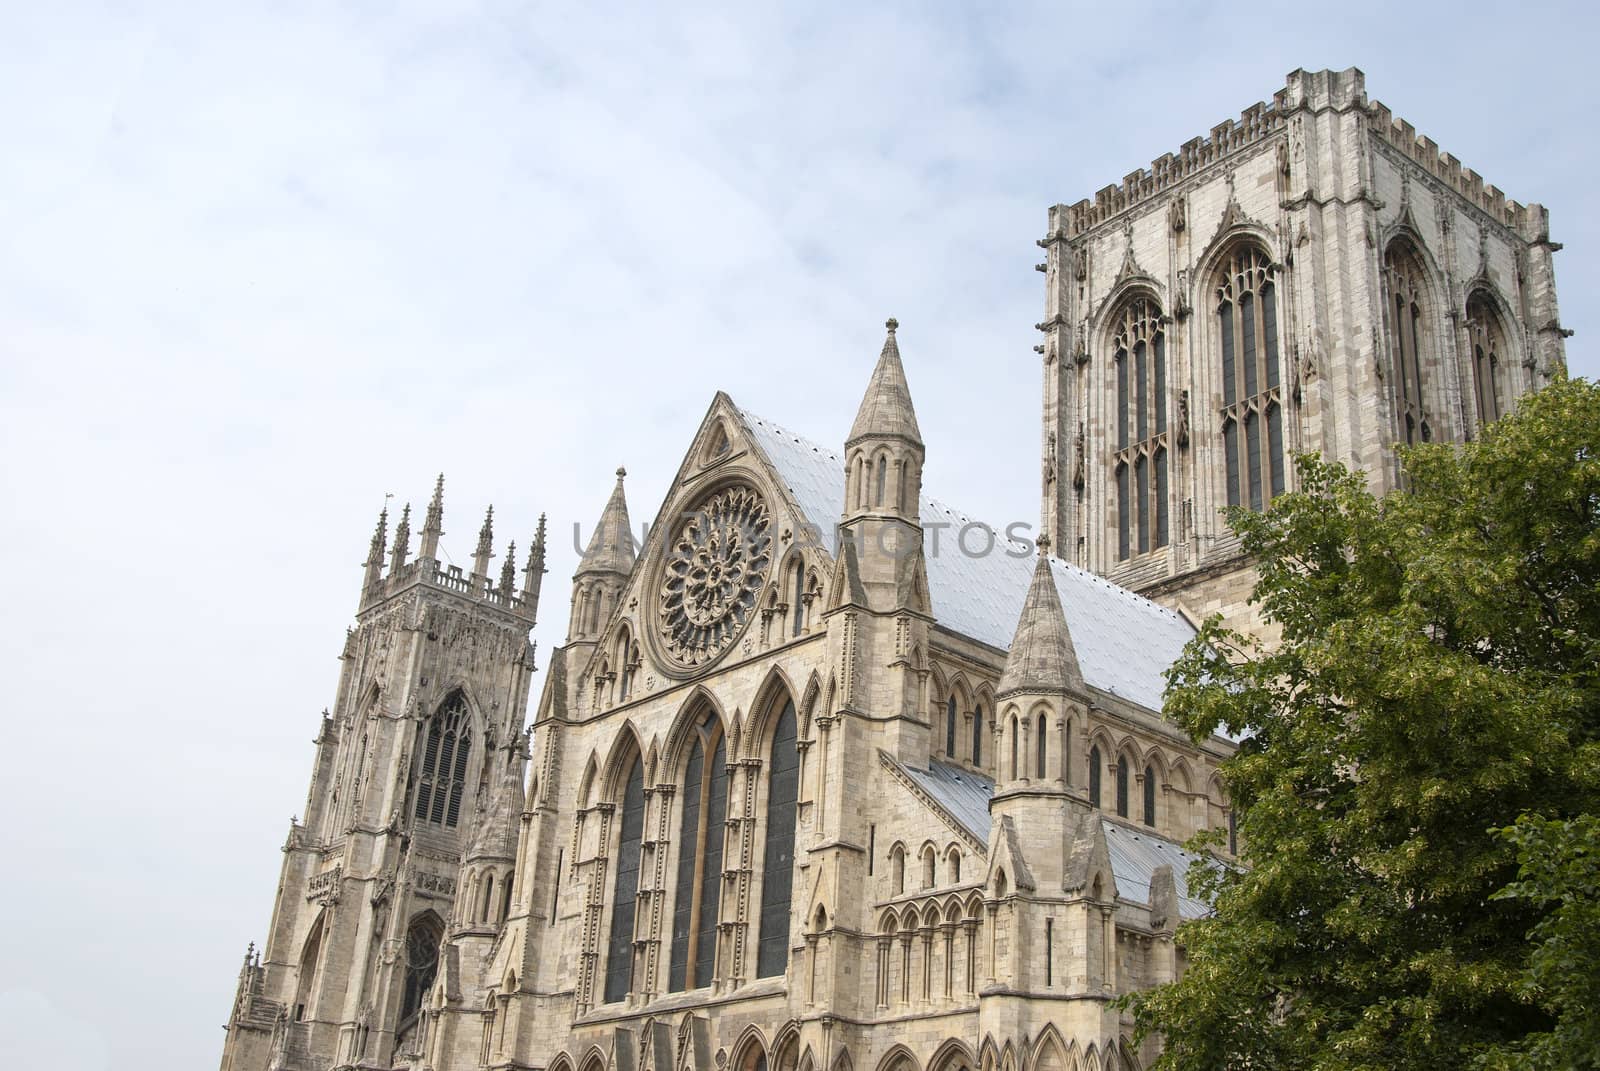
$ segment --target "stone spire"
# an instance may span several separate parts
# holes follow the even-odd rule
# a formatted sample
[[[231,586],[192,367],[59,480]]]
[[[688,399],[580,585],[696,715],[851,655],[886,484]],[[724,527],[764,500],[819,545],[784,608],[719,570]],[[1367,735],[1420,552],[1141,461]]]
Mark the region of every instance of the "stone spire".
[[[996,694],[1000,697],[1018,693],[1083,693],[1085,686],[1050,565],[1048,537],[1040,536],[1040,553]]]
[[[877,363],[846,442],[847,448],[866,438],[885,439],[899,439],[919,447],[923,445],[896,339],[897,319],[886,320],[887,335]]]
[[[410,507],[408,502],[403,508],[402,515],[395,529],[395,539],[391,556],[390,569],[391,575],[397,573],[405,564],[409,553],[410,525],[409,519]]]
[[[444,474],[438,476],[433,496],[428,508],[424,525],[421,534],[421,541],[419,549],[419,558],[437,560],[439,540],[443,533],[442,526]]]
[[[493,506],[489,505],[480,533],[474,555],[473,574],[485,581],[487,580],[489,563],[493,555],[492,547],[493,541]]]
[[[606,622],[614,611],[635,559],[635,551],[623,486],[626,470],[619,467],[616,472],[617,481],[573,578],[573,595],[568,637],[569,642],[585,642],[597,640]]]
[[[636,556],[623,484],[627,471],[620,467],[616,470],[617,481],[583,556],[576,575],[602,572],[629,574]]]
[[[526,566],[523,571],[524,575],[522,598],[524,604],[536,607],[542,582],[542,576],[546,572],[545,561],[546,537],[546,516],[541,514],[534,540],[531,546]]]
[[[369,546],[369,551],[365,563],[364,591],[372,589],[381,579],[386,545],[387,519],[386,505],[381,512]]]

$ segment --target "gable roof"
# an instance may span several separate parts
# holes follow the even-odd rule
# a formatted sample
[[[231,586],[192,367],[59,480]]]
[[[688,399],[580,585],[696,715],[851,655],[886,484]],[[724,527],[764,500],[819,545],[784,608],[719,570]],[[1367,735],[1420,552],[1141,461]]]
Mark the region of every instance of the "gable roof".
[[[1050,568],[1086,683],[1157,712],[1161,709],[1165,670],[1175,661],[1195,630],[1182,616],[1076,566],[1051,557]],[[983,556],[968,556],[958,547],[957,536],[974,519],[925,495],[921,500],[921,518],[929,536],[925,558],[933,611],[938,626],[1002,651],[1008,650],[1035,570],[1036,555],[1027,544],[1005,538],[1003,526],[987,525],[995,535],[994,550]],[[735,405],[752,440],[760,447],[831,555],[836,553],[836,527],[844,500],[844,464],[839,455]]]

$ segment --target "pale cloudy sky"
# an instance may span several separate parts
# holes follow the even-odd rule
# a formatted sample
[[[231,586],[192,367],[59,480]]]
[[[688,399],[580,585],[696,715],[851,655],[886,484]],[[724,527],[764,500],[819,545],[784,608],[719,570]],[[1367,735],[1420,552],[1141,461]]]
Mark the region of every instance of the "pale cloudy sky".
[[[213,1065],[245,942],[264,936],[289,816],[301,811],[319,711],[330,702],[371,525],[387,491],[421,504],[439,469],[448,473],[446,549],[465,562],[485,504],[495,502],[499,536],[525,544],[542,510],[555,531],[540,650],[563,635],[573,521],[589,525],[625,463],[635,521],[649,518],[714,390],[825,444],[842,440],[890,315],[895,315],[927,447],[930,491],[983,517],[1032,519],[1037,506],[1039,250],[1048,204],[1079,199],[1274,92],[1292,67],[1363,67],[1369,91],[1512,196],[1551,207],[1573,371],[1595,375],[1600,228],[1592,193],[1600,169],[1591,104],[1596,25],[1587,5],[1339,4],[1336,23],[1284,22],[1306,6],[1042,3],[1037,5],[566,5],[459,3],[9,4],[0,14],[0,429],[9,666],[5,798],[0,1049],[13,1067],[164,1069]]]

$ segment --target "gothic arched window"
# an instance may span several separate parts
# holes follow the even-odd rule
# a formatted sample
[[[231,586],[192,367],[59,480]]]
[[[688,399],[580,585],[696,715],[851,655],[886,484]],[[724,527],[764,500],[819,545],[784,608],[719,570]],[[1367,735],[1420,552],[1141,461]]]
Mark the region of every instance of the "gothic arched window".
[[[1407,445],[1431,441],[1433,436],[1431,417],[1425,402],[1427,350],[1430,341],[1425,319],[1426,298],[1425,269],[1413,246],[1406,239],[1398,239],[1390,244],[1384,258],[1384,276],[1389,350],[1399,422],[1399,435]]]
[[[414,815],[419,820],[449,828],[458,826],[465,777],[471,748],[470,717],[464,697],[459,692],[453,694],[431,719],[426,731]]]
[[[1118,758],[1115,770],[1116,778],[1116,811],[1119,817],[1128,817],[1130,812],[1129,807],[1129,787],[1130,769],[1125,756]]]
[[[795,710],[792,700],[786,700],[775,727],[771,746],[766,814],[766,837],[763,865],[760,928],[757,955],[757,978],[783,974],[788,960],[794,856],[794,844],[799,770]]]
[[[891,850],[891,874],[893,895],[902,895],[905,890],[905,851],[903,847],[896,844]]]
[[[1155,813],[1156,807],[1156,778],[1152,767],[1147,765],[1144,770],[1143,799],[1143,823],[1148,826],[1154,827],[1156,823]]]
[[[1036,751],[1036,777],[1043,780],[1047,775],[1047,719],[1045,713],[1041,712],[1037,718]]]
[[[1469,297],[1466,308],[1466,320],[1473,371],[1474,390],[1480,427],[1497,420],[1502,412],[1499,380],[1501,360],[1506,350],[1505,333],[1493,301],[1487,293],[1479,289]]]
[[[640,861],[640,844],[642,835],[644,804],[642,763],[636,752],[628,761],[628,769],[621,801],[621,818],[616,851],[616,874],[605,976],[604,1000],[608,1003],[624,1000],[632,989],[633,957],[632,953]]]
[[[1228,504],[1258,511],[1285,489],[1283,410],[1275,270],[1266,252],[1256,245],[1244,244],[1221,264],[1217,286],[1217,319],[1222,365],[1222,424]]]
[[[1092,806],[1099,809],[1102,805],[1101,793],[1102,781],[1102,764],[1101,753],[1097,745],[1092,747],[1089,756],[1089,798]]]
[[[957,734],[956,726],[957,710],[956,698],[953,694],[947,701],[945,715],[946,719],[945,734],[945,752],[948,758],[955,758]]]
[[[624,628],[620,633],[616,654],[618,665],[618,702],[626,702],[630,697],[633,678],[638,662],[638,646],[632,641],[628,631]]]
[[[801,634],[804,624],[804,618],[805,614],[803,597],[804,589],[804,560],[797,556],[794,563],[792,582],[793,586],[792,597],[792,636],[797,637]]]
[[[1018,765],[1019,743],[1019,725],[1017,717],[1013,715],[1010,720],[1010,762],[1009,775],[1013,780],[1019,775]]]
[[[1117,449],[1114,459],[1117,494],[1119,560],[1165,546],[1169,540],[1167,492],[1168,478],[1168,441],[1165,336],[1161,309],[1152,299],[1140,297],[1127,302],[1113,321],[1112,343],[1116,370]]]
[[[714,968],[715,936],[719,917],[726,810],[729,781],[724,737],[719,719],[708,706],[692,729],[693,739],[681,789],[682,807],[668,990],[677,991],[711,985]]]
[[[975,707],[973,723],[972,742],[972,753],[971,760],[974,766],[980,766],[982,761],[982,749],[984,714],[981,704]]]
[[[414,919],[408,929],[404,944],[405,966],[401,1012],[401,1021],[408,1019],[421,1009],[423,1002],[437,975],[440,942],[443,935],[438,919],[431,913],[426,913]]]

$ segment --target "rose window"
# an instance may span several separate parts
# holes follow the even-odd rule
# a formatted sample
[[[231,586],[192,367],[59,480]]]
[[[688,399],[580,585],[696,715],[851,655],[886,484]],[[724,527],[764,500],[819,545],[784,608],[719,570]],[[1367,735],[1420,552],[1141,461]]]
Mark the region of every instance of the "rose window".
[[[684,516],[678,533],[669,546],[663,569],[659,600],[661,638],[672,657],[686,667],[701,666],[713,660],[737,640],[754,613],[771,561],[770,521],[765,502],[752,488],[734,486],[717,492]]]

